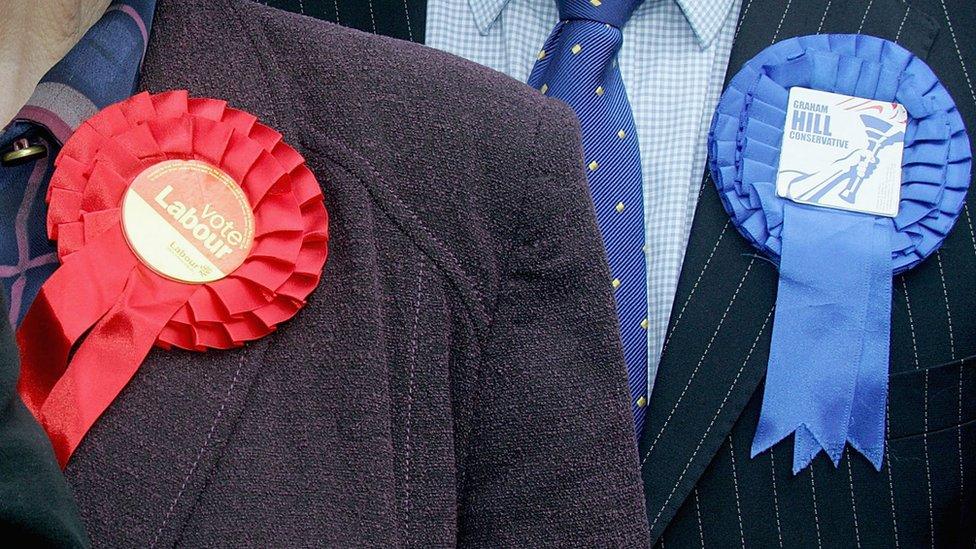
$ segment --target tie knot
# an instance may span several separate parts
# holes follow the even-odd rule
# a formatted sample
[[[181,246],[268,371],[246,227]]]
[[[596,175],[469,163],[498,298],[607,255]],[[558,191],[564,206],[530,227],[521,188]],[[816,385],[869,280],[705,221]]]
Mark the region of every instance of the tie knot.
[[[558,6],[561,20],[587,20],[622,28],[637,7],[641,4],[643,0],[558,0]]]

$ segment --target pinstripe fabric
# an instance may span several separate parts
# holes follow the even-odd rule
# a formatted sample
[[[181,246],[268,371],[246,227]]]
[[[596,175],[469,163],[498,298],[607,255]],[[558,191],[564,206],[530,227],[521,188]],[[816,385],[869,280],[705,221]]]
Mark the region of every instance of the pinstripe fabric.
[[[763,375],[767,361],[777,274],[729,225],[711,180],[707,177],[699,201],[658,379],[639,448],[653,542],[665,547],[973,547],[976,536],[976,337],[976,237],[972,215],[976,206],[972,192],[960,220],[938,253],[894,282],[887,445],[883,469],[878,473],[858,454],[845,454],[836,470],[823,456],[797,476],[791,474],[792,444],[788,441],[753,459],[747,457],[760,411]],[[745,0],[730,63],[730,74],[770,43],[793,36],[815,33],[865,33],[893,40],[925,59],[953,96],[971,134],[976,126],[976,97],[972,79],[976,58],[976,37],[959,31],[976,25],[976,14],[968,3],[955,0],[916,0],[909,5],[899,0]]]
[[[559,6],[561,19],[538,54],[538,60],[528,80],[529,85],[552,97],[563,100],[575,110],[580,122],[587,177],[610,268],[613,290],[628,373],[635,430],[638,435],[643,425],[647,366],[646,322],[647,306],[640,152],[633,116],[616,58],[623,41],[622,27],[641,0],[634,0],[603,4],[586,0],[561,0]]]
[[[427,0],[256,0],[261,4],[321,19],[375,34],[379,34],[413,42],[424,43]]]
[[[16,168],[0,168],[0,187],[4,191],[0,197],[0,276],[9,308],[6,312],[13,326],[17,326],[45,280],[52,274],[58,264],[54,246],[47,238],[46,225],[47,208],[44,198],[53,168],[53,161],[60,147],[75,128],[99,109],[129,96],[135,90],[156,0],[121,0],[112,3],[104,15],[69,53],[44,76],[32,95],[12,123],[0,133],[0,150],[8,150],[12,141],[25,136],[45,143],[49,150],[47,157]]]
[[[647,0],[638,7],[623,30],[624,40],[618,59],[635,118],[641,150],[647,257],[648,319],[648,388],[653,387],[685,248],[698,197],[706,156],[707,130],[724,78],[740,0]],[[426,44],[483,64],[525,81],[534,65],[539,48],[559,19],[553,0],[429,0]]]

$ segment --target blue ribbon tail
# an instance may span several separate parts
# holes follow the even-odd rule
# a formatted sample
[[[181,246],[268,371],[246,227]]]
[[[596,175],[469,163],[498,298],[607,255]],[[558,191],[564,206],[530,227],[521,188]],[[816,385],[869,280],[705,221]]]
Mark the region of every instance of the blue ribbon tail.
[[[873,274],[869,297],[864,340],[848,434],[848,442],[859,452],[867,458],[876,470],[880,471],[884,454],[886,413],[889,371],[889,350],[892,290],[891,268],[889,263],[875,262],[871,266],[879,270]],[[876,219],[873,228],[872,244],[877,245],[874,254],[881,255],[890,250],[890,232],[884,225],[884,220]]]
[[[890,237],[884,219],[873,216],[786,203],[783,214],[783,243],[778,294],[762,409],[751,452],[753,457],[794,433],[794,474],[806,467],[822,449],[837,466],[848,442],[878,467],[883,456],[885,405],[887,390],[891,287]]]
[[[792,471],[794,475],[803,469],[808,464],[812,461],[821,450],[822,446],[807,427],[801,424],[796,430],[794,434],[794,455]]]

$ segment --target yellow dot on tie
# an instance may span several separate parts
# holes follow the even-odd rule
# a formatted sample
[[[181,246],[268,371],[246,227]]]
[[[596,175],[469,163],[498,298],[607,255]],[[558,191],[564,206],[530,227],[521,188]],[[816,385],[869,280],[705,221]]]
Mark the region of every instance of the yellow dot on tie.
[[[590,0],[590,2],[594,7],[598,7],[602,4],[601,0]]]
[[[546,94],[547,90],[548,90],[548,86],[547,84],[543,84],[540,89],[540,90],[542,94]]]
[[[621,283],[622,282],[618,279],[616,277],[614,280],[613,278],[612,285],[613,289],[617,289],[620,287]]]
[[[604,88],[602,86],[598,86],[595,91],[596,95],[601,96],[602,96],[604,92]]]
[[[647,403],[647,401],[646,397],[642,396],[636,402],[638,407],[641,408],[645,407]]]
[[[649,252],[648,251],[648,247],[645,245],[643,246],[642,247],[642,251],[645,253]]]
[[[582,49],[580,44],[575,44],[571,49],[571,51],[574,55],[580,53],[581,49]]]
[[[615,208],[618,213],[622,213],[624,211],[625,207],[624,203],[622,202],[618,202]]]
[[[546,56],[546,51],[544,50],[540,50],[537,56],[537,59],[540,60],[544,59]]]
[[[648,321],[646,318],[641,321],[640,325],[642,329],[648,329]]]
[[[617,134],[618,138],[622,139],[626,138],[626,132],[622,129],[617,132]]]
[[[599,166],[597,162],[596,161],[592,161],[588,164],[588,168],[592,171],[593,171],[597,170]]]

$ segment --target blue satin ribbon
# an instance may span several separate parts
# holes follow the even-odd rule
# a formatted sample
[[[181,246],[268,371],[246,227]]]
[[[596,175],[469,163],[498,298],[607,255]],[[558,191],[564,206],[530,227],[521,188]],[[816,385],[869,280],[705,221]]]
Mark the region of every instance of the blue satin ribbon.
[[[969,142],[961,118],[949,94],[924,62],[892,42],[866,35],[816,35],[790,39],[771,46],[744,65],[723,94],[711,127],[709,165],[724,206],[738,230],[781,268],[763,405],[752,449],[753,457],[794,433],[794,474],[808,465],[822,449],[837,466],[848,442],[880,471],[883,461],[888,377],[892,276],[917,265],[939,247],[962,210],[970,179],[971,161]],[[904,144],[901,199],[897,216],[892,218],[801,205],[776,196],[775,183],[789,92],[793,85],[903,104],[909,115]]]
[[[874,216],[788,203],[784,207],[779,285],[762,412],[752,448],[753,457],[795,431],[793,471],[801,470],[822,448],[837,465],[848,440],[879,469],[883,457],[885,400],[887,394],[891,288],[890,234],[883,220]]]

